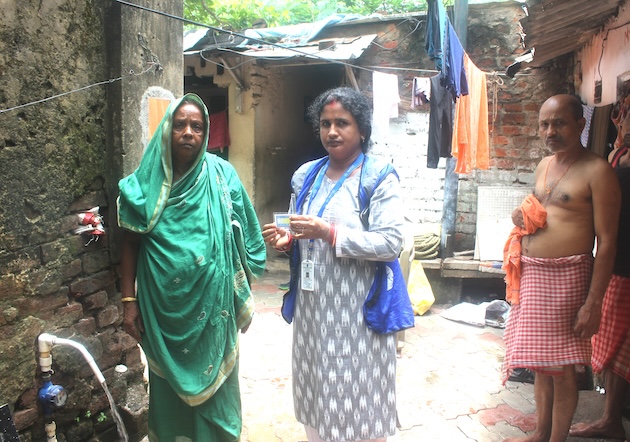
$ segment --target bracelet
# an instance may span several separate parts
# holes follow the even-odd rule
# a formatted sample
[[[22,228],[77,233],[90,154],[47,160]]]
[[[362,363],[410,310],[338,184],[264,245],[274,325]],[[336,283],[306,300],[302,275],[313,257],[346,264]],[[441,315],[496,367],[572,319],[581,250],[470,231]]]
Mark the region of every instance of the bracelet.
[[[330,224],[329,231],[329,236],[328,240],[332,247],[333,246],[334,247],[336,243],[337,231],[335,224]]]
[[[274,247],[275,249],[276,250],[280,252],[288,252],[291,248],[291,246],[293,238],[291,233],[289,231],[288,235],[289,239],[287,245],[283,247],[279,248],[280,247]]]
[[[125,303],[126,302],[137,302],[137,298],[135,297],[123,297],[122,299],[121,297],[121,302]]]

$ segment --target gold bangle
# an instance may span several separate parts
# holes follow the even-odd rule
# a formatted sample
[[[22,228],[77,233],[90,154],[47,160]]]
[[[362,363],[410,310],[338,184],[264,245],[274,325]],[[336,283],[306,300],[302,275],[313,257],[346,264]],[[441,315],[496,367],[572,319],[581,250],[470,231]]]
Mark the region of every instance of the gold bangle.
[[[135,297],[123,297],[121,300],[121,302],[125,303],[126,302],[137,302],[137,298]]]

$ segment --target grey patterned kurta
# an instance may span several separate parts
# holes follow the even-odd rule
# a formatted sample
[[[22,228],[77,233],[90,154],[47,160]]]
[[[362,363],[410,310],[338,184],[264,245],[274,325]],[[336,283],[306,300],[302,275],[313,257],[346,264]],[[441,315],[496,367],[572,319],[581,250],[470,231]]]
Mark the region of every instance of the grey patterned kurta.
[[[314,263],[315,291],[299,291],[295,309],[293,332],[293,390],[295,413],[298,421],[317,430],[321,439],[329,442],[352,441],[389,436],[395,434],[396,424],[395,380],[396,376],[396,350],[395,335],[378,335],[367,328],[363,319],[362,307],[373,280],[376,260],[389,261],[396,259],[401,248],[403,212],[398,179],[391,174],[374,190],[370,202],[369,232],[364,230],[360,221],[358,197],[359,173],[347,179],[328,204],[322,216],[325,220],[334,222],[337,228],[337,237],[335,250],[324,240],[314,240],[309,254],[307,240],[300,240],[302,261],[308,256]],[[316,215],[335,183],[325,177],[313,202],[307,197],[302,212]],[[309,163],[296,170],[292,182],[294,190],[298,194]],[[365,183],[374,183],[379,167],[372,172],[366,171]]]

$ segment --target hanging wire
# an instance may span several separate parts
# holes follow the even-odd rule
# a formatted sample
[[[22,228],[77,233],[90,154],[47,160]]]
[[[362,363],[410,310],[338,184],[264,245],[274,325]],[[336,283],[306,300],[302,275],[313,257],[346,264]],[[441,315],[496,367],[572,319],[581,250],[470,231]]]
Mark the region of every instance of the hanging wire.
[[[138,5],[122,0],[115,0],[119,3],[157,14],[222,33],[227,33],[233,38],[238,37],[264,45],[272,46],[291,51],[301,55],[318,59],[328,62],[370,72],[378,72],[384,70],[398,70],[410,72],[438,73],[438,70],[383,66],[376,66],[364,67],[339,60],[335,60],[320,56],[316,53],[308,53],[294,48],[248,36],[190,20],[160,11]],[[143,75],[152,70],[159,71],[163,67],[158,63],[149,62],[147,68],[140,73],[129,70],[127,74],[118,77],[88,85],[77,89],[58,94],[42,99],[5,109],[0,109],[0,114],[2,114],[45,102],[98,86],[109,84],[130,77]],[[256,57],[231,67],[205,57],[202,49],[199,54],[205,60],[229,70],[233,70],[245,64],[255,61]],[[414,29],[401,39],[398,44],[416,32],[422,23],[421,21],[408,18],[395,26],[397,27],[408,21],[415,21],[416,25]],[[503,85],[503,80],[497,77],[501,74],[494,72],[483,72],[487,75],[500,80],[500,84]],[[220,48],[226,52],[243,53],[225,48]],[[278,57],[258,57],[263,59],[278,60]],[[371,43],[385,50],[389,50],[376,42]],[[496,109],[493,109],[493,123],[496,116]],[[496,95],[493,99],[494,104],[496,100]],[[529,74],[516,74],[520,76]],[[284,57],[287,59],[292,57]]]
[[[486,80],[490,83],[490,87],[492,96],[492,108],[491,112],[492,116],[491,129],[491,138],[490,136],[491,144],[491,148],[493,141],[494,135],[495,123],[498,113],[498,92],[500,88],[504,85],[504,80],[499,76],[497,72],[493,72],[491,76]]]
[[[152,70],[158,71],[162,69],[162,66],[158,63],[148,63],[149,67],[139,73],[135,73],[131,68],[127,74],[118,77],[88,85],[80,88],[54,95],[46,98],[30,102],[5,109],[0,109],[0,114],[1,114],[20,109],[37,104],[39,104],[58,98],[89,89],[94,87],[113,83],[129,77],[139,76],[143,75]]]

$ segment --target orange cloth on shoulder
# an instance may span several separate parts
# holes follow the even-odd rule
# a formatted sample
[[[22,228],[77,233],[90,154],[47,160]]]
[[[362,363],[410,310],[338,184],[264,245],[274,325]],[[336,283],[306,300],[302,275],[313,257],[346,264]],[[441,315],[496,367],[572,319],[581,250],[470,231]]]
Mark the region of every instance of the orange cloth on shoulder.
[[[520,207],[523,215],[524,227],[516,226],[512,229],[504,247],[504,256],[502,268],[506,273],[505,279],[506,285],[506,300],[511,304],[518,304],[520,286],[521,270],[521,255],[522,250],[521,241],[523,236],[535,233],[540,228],[546,227],[546,218],[547,214],[546,210],[534,195],[530,193],[523,201]]]

